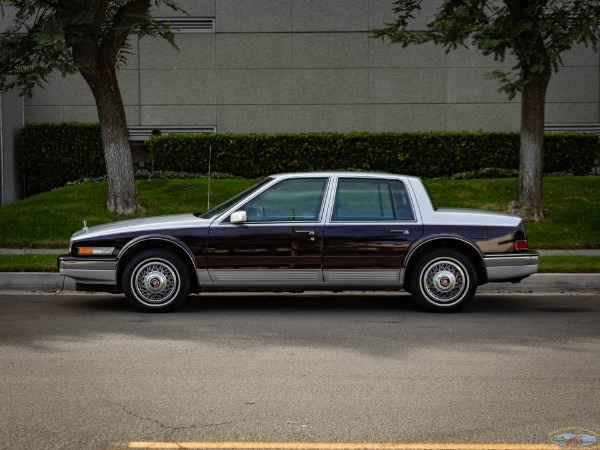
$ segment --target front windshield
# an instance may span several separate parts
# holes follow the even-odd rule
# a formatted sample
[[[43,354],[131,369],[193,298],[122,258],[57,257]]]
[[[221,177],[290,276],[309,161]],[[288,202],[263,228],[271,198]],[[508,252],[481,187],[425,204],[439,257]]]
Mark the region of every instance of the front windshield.
[[[237,194],[220,204],[214,207],[203,213],[196,213],[195,215],[200,218],[205,219],[214,219],[239,201],[244,197],[249,195],[253,192],[272,180],[272,178],[266,178]]]

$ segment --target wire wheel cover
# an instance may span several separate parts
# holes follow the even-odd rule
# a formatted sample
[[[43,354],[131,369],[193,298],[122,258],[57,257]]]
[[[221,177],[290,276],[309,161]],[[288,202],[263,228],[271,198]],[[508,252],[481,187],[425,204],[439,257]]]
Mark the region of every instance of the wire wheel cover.
[[[422,273],[422,282],[425,294],[432,300],[439,303],[450,303],[460,299],[467,289],[469,281],[462,266],[455,261],[447,259],[434,261],[424,269]]]
[[[137,269],[132,280],[134,290],[141,300],[148,303],[157,304],[168,302],[177,294],[179,287],[178,274],[170,265],[163,261],[153,261],[140,265]]]

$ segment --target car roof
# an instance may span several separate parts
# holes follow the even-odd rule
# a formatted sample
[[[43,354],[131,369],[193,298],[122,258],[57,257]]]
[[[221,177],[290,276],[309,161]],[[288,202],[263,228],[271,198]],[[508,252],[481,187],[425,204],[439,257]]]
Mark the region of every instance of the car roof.
[[[318,176],[346,176],[369,177],[377,178],[386,177],[401,177],[406,178],[419,179],[418,177],[406,175],[381,172],[347,171],[317,171],[313,172],[295,172],[281,173],[270,175],[271,178],[286,178],[291,177],[306,178]]]

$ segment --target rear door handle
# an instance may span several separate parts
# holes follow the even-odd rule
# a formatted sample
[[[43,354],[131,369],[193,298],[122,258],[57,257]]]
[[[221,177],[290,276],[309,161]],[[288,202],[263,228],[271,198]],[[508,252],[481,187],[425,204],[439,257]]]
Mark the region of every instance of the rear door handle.
[[[315,232],[312,230],[298,230],[294,231],[294,234],[299,235],[306,235],[310,236],[310,241],[315,241]]]
[[[410,231],[408,230],[390,230],[390,232],[395,233],[397,233],[405,235],[409,235]]]

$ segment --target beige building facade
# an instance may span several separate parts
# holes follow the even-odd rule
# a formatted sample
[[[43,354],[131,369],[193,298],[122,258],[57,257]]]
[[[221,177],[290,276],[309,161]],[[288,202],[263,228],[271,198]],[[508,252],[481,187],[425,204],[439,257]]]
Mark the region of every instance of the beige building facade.
[[[393,20],[392,0],[188,0],[180,2],[199,26],[194,29],[194,22],[176,36],[179,52],[159,38],[132,39],[132,52],[127,65],[120,70],[120,83],[130,126],[215,126],[218,132],[391,131],[466,130],[505,131],[519,129],[519,100],[509,102],[505,94],[497,92],[499,82],[485,78],[485,74],[499,66],[493,59],[484,57],[475,49],[461,49],[447,54],[439,47],[428,45],[405,48],[388,45],[370,37],[371,30]],[[600,57],[590,49],[578,48],[565,55],[563,68],[552,79],[547,98],[547,124],[579,124],[600,123]],[[62,78],[58,76],[24,103],[26,122],[51,121],[97,121],[93,97],[81,77]],[[172,10],[155,11],[159,17],[172,17]],[[208,28],[202,19],[211,19],[214,25]]]
[[[128,64],[119,70],[119,80],[133,140],[143,140],[152,130],[177,131],[280,133],[284,132],[353,131],[393,132],[450,130],[516,131],[519,127],[520,113],[519,97],[510,102],[506,95],[498,92],[499,83],[484,76],[502,65],[471,47],[447,53],[432,44],[405,48],[371,38],[371,31],[394,19],[393,0],[180,0],[190,16],[177,16],[167,9],[155,11],[155,17],[173,20],[179,52],[160,38],[133,38]],[[552,78],[547,97],[547,128],[570,129],[596,129],[600,123],[600,56],[587,48],[579,47],[564,55],[564,67]],[[79,75],[66,78],[56,75],[44,89],[37,89],[32,97],[24,100],[23,122],[97,121],[97,116],[92,93]],[[432,11],[425,12],[421,25],[431,18]],[[2,20],[4,27],[11,20],[9,15]],[[514,61],[506,61],[503,66],[509,68]]]

